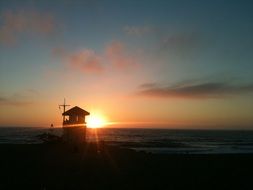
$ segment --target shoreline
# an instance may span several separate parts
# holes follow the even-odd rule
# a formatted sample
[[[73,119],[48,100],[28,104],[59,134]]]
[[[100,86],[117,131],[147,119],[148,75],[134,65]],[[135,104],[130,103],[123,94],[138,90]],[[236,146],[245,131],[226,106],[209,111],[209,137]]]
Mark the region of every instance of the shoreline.
[[[186,131],[178,130],[180,131],[167,130],[163,131],[152,129],[154,130],[132,129],[102,129],[96,130],[90,129],[87,133],[87,141],[92,142],[96,142],[99,136],[99,141],[103,141],[107,144],[115,145],[124,148],[129,148],[134,150],[150,152],[156,154],[224,154],[246,154],[253,153],[253,132],[223,131]],[[17,128],[11,129],[8,128],[1,130],[0,144],[39,144],[43,142],[39,135],[49,132],[47,129],[21,128]],[[59,130],[55,130],[51,133],[57,136],[61,136],[62,134],[60,128]]]

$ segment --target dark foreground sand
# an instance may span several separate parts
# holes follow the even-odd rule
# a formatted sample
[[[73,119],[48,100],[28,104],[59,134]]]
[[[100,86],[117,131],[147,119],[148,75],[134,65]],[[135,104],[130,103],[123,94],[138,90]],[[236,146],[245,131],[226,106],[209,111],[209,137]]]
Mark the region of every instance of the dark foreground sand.
[[[253,189],[253,155],[156,155],[144,153],[140,153],[130,150],[110,146],[100,145],[99,150],[95,144],[82,145],[75,147],[59,144],[21,145],[8,145],[0,144],[0,167],[1,171],[0,182],[0,190],[11,189],[44,189],[48,190],[67,189],[73,190],[78,189],[175,189],[200,189],[204,190],[209,189],[238,189],[242,190]]]

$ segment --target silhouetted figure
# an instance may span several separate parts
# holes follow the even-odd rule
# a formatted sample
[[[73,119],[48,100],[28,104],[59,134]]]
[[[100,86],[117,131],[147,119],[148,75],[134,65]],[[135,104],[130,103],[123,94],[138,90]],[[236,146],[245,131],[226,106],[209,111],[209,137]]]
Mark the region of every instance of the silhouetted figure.
[[[49,128],[50,133],[53,133],[54,129],[54,125],[52,123],[50,126],[50,130]]]

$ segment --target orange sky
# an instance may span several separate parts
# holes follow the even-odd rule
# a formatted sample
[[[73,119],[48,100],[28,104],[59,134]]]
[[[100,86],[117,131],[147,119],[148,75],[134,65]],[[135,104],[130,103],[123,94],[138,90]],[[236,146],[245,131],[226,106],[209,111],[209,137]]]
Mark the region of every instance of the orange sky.
[[[138,1],[113,2],[108,1],[84,3],[72,1],[68,4],[60,1],[33,1],[25,0],[20,3],[16,1],[2,1],[0,5],[0,126],[50,126],[51,122],[56,126],[61,125],[61,113],[57,106],[63,103],[64,97],[71,106],[78,106],[94,114],[99,113],[103,114],[112,125],[109,127],[161,127],[178,128],[253,129],[253,72],[252,35],[253,29],[251,4],[246,3],[202,2],[152,1],[145,3]]]

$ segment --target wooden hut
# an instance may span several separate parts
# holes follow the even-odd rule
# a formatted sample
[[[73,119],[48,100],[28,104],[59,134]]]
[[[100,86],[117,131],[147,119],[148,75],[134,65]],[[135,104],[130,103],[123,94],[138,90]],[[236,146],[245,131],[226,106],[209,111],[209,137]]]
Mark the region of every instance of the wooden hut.
[[[63,119],[63,140],[66,142],[73,143],[77,143],[84,142],[86,138],[86,126],[85,117],[88,115],[90,115],[90,113],[84,110],[77,106],[74,107],[62,113]]]

